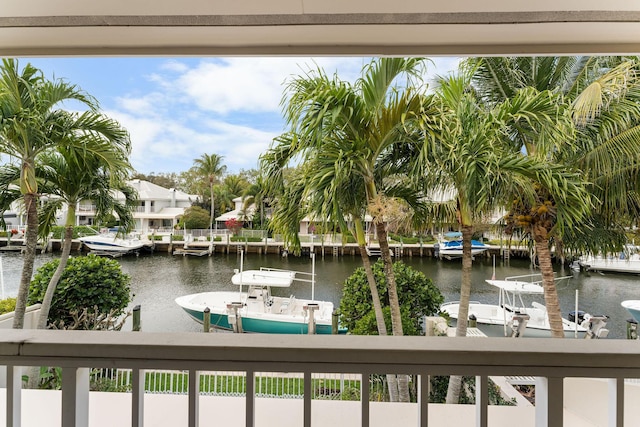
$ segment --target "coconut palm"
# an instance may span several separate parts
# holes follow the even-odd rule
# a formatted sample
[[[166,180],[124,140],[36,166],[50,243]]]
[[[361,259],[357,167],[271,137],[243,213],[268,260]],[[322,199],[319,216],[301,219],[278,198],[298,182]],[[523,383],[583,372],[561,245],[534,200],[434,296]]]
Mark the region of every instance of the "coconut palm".
[[[225,157],[214,153],[210,154],[201,154],[201,157],[194,160],[194,171],[200,176],[208,180],[210,193],[210,201],[211,205],[210,214],[210,224],[213,224],[215,207],[214,196],[214,185],[226,171],[226,166],[222,163],[224,158]]]
[[[511,98],[521,88],[529,86],[552,91],[560,96],[559,100],[570,109],[577,131],[562,138],[549,138],[543,133],[523,134],[517,126],[512,128],[513,149],[524,151],[528,156],[552,158],[571,166],[582,174],[583,180],[590,182],[589,201],[593,207],[590,217],[572,227],[566,227],[566,218],[558,218],[558,200],[539,187],[537,197],[527,202],[515,198],[508,220],[511,227],[523,228],[532,238],[540,265],[545,291],[545,299],[553,336],[564,337],[560,311],[554,284],[550,247],[551,242],[556,242],[556,251],[566,244],[587,252],[619,250],[622,242],[621,233],[616,233],[620,218],[638,215],[638,191],[636,178],[640,164],[640,129],[637,118],[640,113],[637,58],[609,57],[529,57],[525,58],[475,58],[467,61],[475,70],[474,85],[488,102],[497,102]]]
[[[412,87],[413,81],[419,83],[419,78],[424,70],[424,60],[417,58],[384,58],[373,61],[363,69],[362,77],[352,84],[340,80],[337,76],[329,77],[320,69],[313,70],[290,81],[283,101],[285,118],[290,127],[290,134],[284,138],[284,145],[275,147],[271,157],[283,166],[294,159],[302,159],[309,181],[307,196],[314,192],[310,200],[325,200],[316,217],[323,220],[328,212],[337,222],[346,213],[352,214],[358,225],[362,214],[357,208],[363,207],[372,215],[380,245],[387,281],[393,335],[403,335],[399,303],[387,237],[385,212],[391,198],[381,190],[395,186],[383,183],[384,176],[377,167],[381,158],[396,147],[416,141],[414,124],[423,120],[431,98],[424,95],[422,86]],[[360,204],[348,204],[347,209],[337,207],[341,197],[348,197],[344,189],[351,187],[351,195],[362,196]],[[275,180],[282,172],[282,166],[268,176]],[[407,399],[404,386],[400,386],[400,400]],[[323,176],[322,172],[332,170],[332,175]]]
[[[29,286],[33,270],[37,239],[38,217],[37,211],[38,185],[35,174],[36,159],[39,154],[62,143],[74,145],[74,141],[65,141],[60,138],[61,134],[69,134],[75,130],[80,132],[88,130],[93,123],[88,116],[79,117],[74,121],[64,120],[64,128],[59,127],[64,111],[59,105],[64,101],[73,100],[81,103],[93,111],[97,108],[97,101],[77,87],[62,80],[50,81],[44,78],[40,71],[28,64],[21,70],[16,59],[3,59],[0,71],[0,152],[8,155],[20,168],[20,189],[26,212],[27,229],[25,235],[25,251],[23,268],[17,297],[13,328],[22,328]],[[91,146],[85,145],[89,151]]]
[[[427,138],[421,152],[415,157],[418,175],[426,187],[425,194],[433,199],[433,210],[440,213],[439,221],[448,223],[455,214],[463,239],[462,273],[460,296],[460,309],[457,322],[456,336],[466,336],[471,283],[471,269],[472,265],[471,242],[474,226],[487,220],[498,208],[502,208],[514,193],[518,193],[523,200],[529,200],[537,194],[527,185],[532,181],[554,194],[567,186],[576,194],[584,194],[584,190],[571,174],[564,174],[562,165],[549,165],[544,159],[528,158],[511,148],[510,126],[527,127],[529,122],[534,122],[551,137],[559,137],[565,134],[561,122],[550,119],[563,116],[562,110],[552,94],[531,89],[518,91],[513,98],[489,108],[476,95],[471,87],[471,75],[463,72],[457,75],[438,79],[435,93],[439,108],[437,119],[440,123],[437,131]],[[458,403],[461,377],[451,377],[447,399],[447,403]],[[435,200],[431,195],[442,195],[448,193],[453,195],[451,200]],[[570,128],[569,116],[565,114],[564,126]]]

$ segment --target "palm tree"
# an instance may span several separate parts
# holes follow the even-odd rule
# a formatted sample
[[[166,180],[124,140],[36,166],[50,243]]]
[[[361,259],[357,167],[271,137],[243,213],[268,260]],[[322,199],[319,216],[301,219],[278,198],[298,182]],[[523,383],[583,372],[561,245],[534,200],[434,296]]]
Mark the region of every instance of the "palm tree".
[[[64,113],[59,104],[68,100],[78,101],[93,111],[97,108],[97,101],[77,87],[62,80],[49,81],[44,78],[39,70],[28,64],[21,70],[16,59],[3,59],[0,71],[0,152],[8,155],[20,166],[20,189],[26,210],[27,228],[25,235],[25,251],[23,268],[17,298],[13,327],[18,329],[23,327],[27,295],[33,271],[37,239],[38,219],[37,209],[38,185],[35,174],[36,160],[39,154],[56,146],[61,143],[60,134],[72,132],[74,129],[62,129],[58,127],[60,117]],[[80,131],[91,123],[80,120],[65,123],[70,126],[81,126],[75,130]],[[66,141],[69,145],[75,142]]]
[[[551,242],[556,242],[556,251],[567,245],[590,252],[619,250],[623,239],[615,232],[621,218],[638,215],[636,179],[640,164],[640,129],[637,118],[640,113],[640,89],[637,78],[638,58],[608,57],[527,57],[523,58],[476,58],[468,60],[468,64],[475,69],[474,85],[488,102],[499,102],[510,98],[523,87],[532,86],[540,90],[550,90],[560,95],[559,102],[563,102],[570,111],[578,131],[563,138],[548,138],[545,133],[522,134],[520,127],[513,127],[512,137],[514,149],[524,151],[528,156],[552,158],[569,165],[582,174],[583,180],[590,182],[588,203],[592,205],[591,216],[571,227],[567,227],[566,214],[556,204],[564,203],[538,187],[539,195],[526,203],[516,198],[509,219],[511,227],[523,228],[532,238],[540,265],[545,291],[545,299],[553,336],[564,337],[561,316],[554,283],[550,249]]]
[[[275,146],[273,157],[277,163],[284,165],[296,156],[309,165],[311,186],[306,192],[314,191],[325,200],[324,205],[331,206],[336,205],[348,183],[359,186],[351,193],[362,196],[362,204],[372,215],[380,245],[387,283],[393,335],[403,335],[402,323],[385,222],[385,209],[391,197],[382,190],[393,186],[384,184],[384,177],[377,166],[380,160],[396,147],[415,142],[415,122],[421,122],[429,106],[430,98],[420,88],[416,89],[412,86],[413,79],[418,82],[424,68],[424,60],[419,58],[381,58],[364,67],[362,77],[353,85],[334,77],[330,78],[320,68],[290,81],[283,101],[285,117],[290,127],[290,133],[283,138],[284,147]],[[332,166],[335,176],[324,177],[311,171],[320,156],[327,156],[318,161],[317,170],[328,171]],[[357,220],[360,213],[335,208],[332,218],[337,219],[344,213],[352,213]],[[407,400],[406,387],[400,386],[400,400]],[[321,215],[330,212],[332,208],[321,208]],[[282,173],[282,166],[270,178]],[[402,88],[399,83],[401,78],[405,84]]]
[[[210,217],[210,224],[214,224],[214,212],[215,208],[214,195],[214,185],[226,171],[226,166],[222,162],[225,157],[214,153],[210,154],[201,154],[201,157],[194,160],[194,169],[198,175],[208,180],[210,193],[211,212]]]
[[[55,213],[61,208],[63,203],[68,206],[62,252],[60,262],[49,283],[42,304],[38,325],[40,329],[46,328],[49,310],[58,282],[64,271],[71,249],[77,204],[83,200],[91,200],[96,206],[96,220],[101,221],[114,213],[118,216],[120,230],[128,231],[134,223],[133,210],[137,204],[137,194],[134,188],[126,184],[126,173],[132,170],[127,159],[127,153],[120,150],[111,144],[106,151],[99,153],[87,153],[76,150],[63,150],[46,154],[39,159],[42,165],[43,193],[53,197],[43,206],[41,222],[41,234],[48,235]],[[117,200],[116,191],[124,195],[124,201]]]

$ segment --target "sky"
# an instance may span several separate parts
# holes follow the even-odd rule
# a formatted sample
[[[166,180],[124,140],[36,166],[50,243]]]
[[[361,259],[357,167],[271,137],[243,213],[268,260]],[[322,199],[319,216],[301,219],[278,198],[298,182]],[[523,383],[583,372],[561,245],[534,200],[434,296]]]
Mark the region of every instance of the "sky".
[[[97,99],[103,112],[120,123],[129,131],[132,144],[131,164],[137,172],[144,174],[182,172],[193,166],[193,160],[205,153],[222,155],[229,173],[258,168],[259,155],[268,149],[274,137],[286,131],[280,103],[286,81],[319,66],[329,75],[336,73],[340,79],[353,82],[358,77],[363,66],[369,62],[369,58],[339,57],[304,58],[300,57],[177,57],[173,58],[145,57],[123,58],[107,57],[59,58],[21,58],[20,65],[30,63],[41,70],[48,79],[60,78],[77,85]],[[439,57],[427,66],[429,74],[445,74],[456,67],[459,58]]]

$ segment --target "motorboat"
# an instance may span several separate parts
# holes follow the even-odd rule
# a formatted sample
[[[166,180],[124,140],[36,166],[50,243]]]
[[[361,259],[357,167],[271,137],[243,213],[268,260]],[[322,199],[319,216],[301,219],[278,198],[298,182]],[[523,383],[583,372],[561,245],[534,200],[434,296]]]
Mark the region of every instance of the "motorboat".
[[[640,300],[626,300],[621,303],[621,304],[631,315],[634,319],[636,321],[640,324]]]
[[[451,260],[463,257],[463,241],[459,239],[457,240],[442,240],[434,245],[435,252],[437,257]],[[477,240],[471,240],[471,254],[474,256],[486,251],[490,248],[482,242]]]
[[[242,260],[241,269],[232,276],[232,283],[240,288],[236,291],[220,291],[199,293],[178,297],[175,301],[191,318],[200,323],[204,323],[206,309],[209,309],[210,326],[219,329],[239,332],[285,334],[331,334],[334,314],[333,302],[315,300],[314,295],[315,272],[313,267],[311,273],[300,272],[262,267],[258,270],[242,271]],[[271,288],[289,288],[295,280],[312,283],[312,299],[297,298],[293,294],[288,297],[273,296]],[[337,333],[346,334],[346,329],[338,328]]]
[[[477,322],[477,328],[488,336],[539,337],[551,337],[551,331],[546,308],[543,304],[533,301],[529,307],[523,302],[523,296],[544,296],[544,289],[541,285],[542,281],[529,281],[523,280],[531,275],[509,277],[503,280],[490,279],[485,281],[498,289],[498,304],[486,304],[478,302],[469,302],[469,317]],[[588,338],[603,338],[607,336],[609,331],[605,329],[607,316],[595,316],[579,311],[570,313],[569,319],[563,318],[563,326],[565,337]],[[457,322],[460,303],[456,301],[446,303],[441,306],[441,311]]]
[[[593,256],[583,256],[578,259],[578,263],[581,268],[588,271],[611,272],[625,273],[640,274],[640,255],[637,247],[629,245],[625,250],[621,252],[616,256],[603,256],[599,255]]]
[[[123,237],[112,231],[107,232],[94,235],[80,237],[79,240],[91,250],[98,252],[114,253],[123,254],[138,251],[145,246],[145,243],[136,237]]]

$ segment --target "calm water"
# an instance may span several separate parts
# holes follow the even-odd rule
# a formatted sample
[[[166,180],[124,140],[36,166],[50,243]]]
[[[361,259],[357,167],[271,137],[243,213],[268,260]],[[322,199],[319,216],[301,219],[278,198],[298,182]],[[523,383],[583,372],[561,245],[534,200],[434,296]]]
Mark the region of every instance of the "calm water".
[[[220,290],[237,290],[230,282],[235,269],[239,268],[240,258],[235,254],[216,254],[211,257],[187,257],[164,254],[154,254],[119,258],[123,271],[131,275],[134,296],[132,306],[139,304],[142,308],[142,327],[144,331],[153,332],[167,331],[172,332],[199,331],[201,326],[192,320],[175,304],[174,299],[179,296],[193,293]],[[628,299],[640,299],[640,276],[634,275],[587,273],[574,273],[568,268],[557,270],[557,276],[573,276],[568,280],[559,281],[558,290],[564,317],[575,307],[575,290],[579,291],[579,308],[592,314],[605,314],[609,316],[610,338],[624,338],[626,333],[626,321],[630,316],[620,305],[621,301]],[[340,257],[325,256],[316,259],[316,278],[315,299],[329,300],[338,306],[342,293],[342,282],[361,264],[360,257]],[[445,297],[445,301],[458,300],[461,263],[457,261],[441,261],[431,258],[402,258],[402,261],[423,272],[434,281]],[[311,272],[311,261],[308,256],[304,257],[247,254],[244,261],[244,269],[256,269],[262,266]],[[483,302],[497,302],[497,290],[483,281],[492,277],[493,270],[492,261],[487,259],[474,260],[473,273],[472,300]],[[18,254],[8,253],[2,255],[4,275],[4,296],[16,296],[23,256]],[[533,273],[528,260],[511,259],[508,264],[496,261],[496,279]],[[295,283],[291,289],[281,290],[275,289],[274,294],[293,294],[302,298],[311,298],[311,285],[307,283]],[[38,255],[36,266],[41,265],[59,254],[49,255]]]

